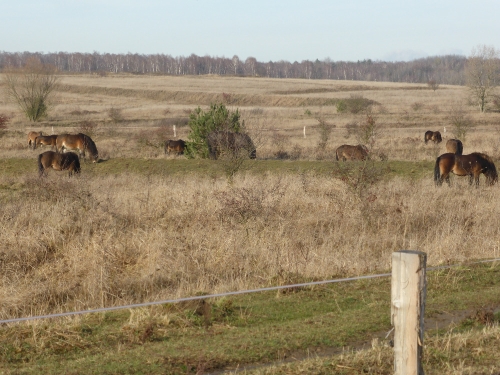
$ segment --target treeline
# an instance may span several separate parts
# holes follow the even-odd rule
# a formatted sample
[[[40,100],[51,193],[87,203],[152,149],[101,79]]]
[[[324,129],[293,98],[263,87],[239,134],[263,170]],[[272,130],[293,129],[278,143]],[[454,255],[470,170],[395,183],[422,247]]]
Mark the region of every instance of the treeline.
[[[464,85],[464,70],[466,57],[455,55],[429,57],[406,62],[390,62],[366,60],[356,62],[334,61],[329,59],[312,61],[306,60],[299,62],[278,61],[259,62],[253,56],[241,61],[236,55],[231,58],[191,55],[187,57],[174,57],[162,54],[148,55],[135,54],[83,53],[36,53],[26,52],[18,53],[0,52],[0,69],[22,67],[29,58],[37,57],[44,63],[55,65],[62,72],[95,74],[118,73],[182,75],[205,75],[256,76],[276,78],[289,78],[376,81],[416,83],[426,83],[432,80],[442,84]]]

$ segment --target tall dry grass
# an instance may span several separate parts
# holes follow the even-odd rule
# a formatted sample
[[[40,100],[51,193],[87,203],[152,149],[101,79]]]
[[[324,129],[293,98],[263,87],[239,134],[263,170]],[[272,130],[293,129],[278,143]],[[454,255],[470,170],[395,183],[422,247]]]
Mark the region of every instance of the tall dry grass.
[[[458,181],[453,188],[436,189],[430,179],[415,181],[399,179],[368,186],[359,194],[339,179],[306,175],[237,175],[230,186],[225,179],[205,179],[195,176],[165,177],[124,174],[119,176],[70,178],[61,175],[42,180],[30,175],[18,178],[0,178],[0,185],[15,192],[4,204],[0,215],[2,283],[0,289],[0,314],[1,318],[76,309],[83,309],[204,293],[217,292],[384,271],[390,268],[390,253],[402,249],[417,249],[427,252],[430,266],[500,256],[499,228],[492,219],[500,214],[500,206],[496,199],[498,187],[469,188],[464,181]]]
[[[449,118],[451,109],[466,96],[464,87],[442,86],[435,92],[413,85],[327,81],[205,77],[157,77],[113,76],[101,78],[66,76],[48,120],[37,124],[27,123],[11,104],[0,98],[0,112],[10,116],[9,129],[1,133],[0,158],[33,158],[33,168],[20,177],[0,176],[2,207],[0,214],[0,318],[95,307],[300,281],[375,272],[388,269],[392,250],[415,249],[426,251],[431,265],[499,256],[498,228],[492,218],[498,217],[497,186],[472,189],[457,177],[454,188],[435,189],[431,176],[424,180],[398,179],[355,187],[347,181],[305,173],[301,175],[264,175],[238,174],[230,186],[226,181],[190,175],[164,177],[127,174],[106,177],[86,174],[73,180],[55,174],[46,179],[36,179],[36,152],[27,149],[26,135],[29,130],[42,130],[48,134],[79,131],[84,120],[96,125],[92,129],[101,158],[164,158],[161,140],[173,137],[173,124],[177,124],[177,138],[187,138],[186,119],[193,108],[230,96],[232,109],[239,108],[257,147],[257,158],[324,159],[333,160],[336,146],[356,141],[346,137],[346,125],[362,120],[366,114],[336,113],[335,100],[356,96],[377,102],[370,110],[381,130],[373,145],[372,155],[392,160],[431,161],[445,151],[445,142],[439,145],[423,144],[425,130],[443,130],[444,140],[453,136]],[[464,106],[476,125],[464,145],[464,153],[481,151],[500,158],[499,112],[480,114]],[[327,143],[321,148],[321,121],[333,126]],[[109,119],[110,108],[120,109],[120,121]]]

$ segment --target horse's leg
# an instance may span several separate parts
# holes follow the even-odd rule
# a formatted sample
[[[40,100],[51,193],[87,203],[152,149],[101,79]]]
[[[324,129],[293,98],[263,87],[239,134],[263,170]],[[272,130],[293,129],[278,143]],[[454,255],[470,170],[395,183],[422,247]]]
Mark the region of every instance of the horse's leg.
[[[479,182],[480,174],[481,172],[477,173],[475,173],[475,176],[474,176],[476,188],[480,187],[479,186]]]

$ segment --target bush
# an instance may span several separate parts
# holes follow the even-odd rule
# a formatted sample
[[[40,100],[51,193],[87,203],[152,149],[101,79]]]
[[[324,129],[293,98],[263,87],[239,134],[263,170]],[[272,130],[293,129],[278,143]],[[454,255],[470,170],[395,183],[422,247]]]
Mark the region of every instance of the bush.
[[[319,128],[319,137],[320,139],[318,143],[318,149],[322,151],[324,151],[330,138],[332,130],[336,126],[331,124],[327,123],[325,119],[320,117],[321,118],[317,118]]]
[[[10,119],[7,115],[1,114],[0,115],[0,129],[6,129],[7,127],[7,125],[10,120]]]
[[[416,112],[419,111],[424,108],[424,104],[420,102],[414,102],[411,106],[412,110]]]
[[[372,148],[381,131],[380,126],[376,122],[376,118],[371,114],[367,114],[363,122],[354,122],[346,125],[346,131],[345,138],[349,138],[352,134],[355,137],[357,142]]]
[[[369,99],[364,98],[362,95],[356,94],[351,94],[350,98],[341,99],[336,102],[336,108],[338,113],[342,113],[349,112],[353,114],[357,114],[367,110],[372,106],[375,102]]]
[[[97,130],[98,124],[92,121],[86,120],[84,120],[79,123],[77,128],[77,132],[86,134],[87,135],[92,138],[94,138]]]
[[[449,120],[452,126],[452,130],[454,137],[464,142],[467,134],[473,129],[475,125],[472,119],[464,110],[460,104],[456,104],[451,108],[451,112],[449,116]]]
[[[338,113],[342,113],[346,112],[348,108],[347,107],[347,102],[346,104],[345,100],[338,100],[336,104],[336,109]]]
[[[223,103],[211,105],[208,111],[204,111],[199,107],[190,113],[190,118],[188,124],[191,129],[186,142],[186,148],[185,153],[188,158],[193,158],[197,157],[204,158],[208,158],[209,154],[208,150],[207,137],[210,132],[218,130],[237,132],[244,130],[244,122],[240,122],[240,113],[237,108],[235,111],[229,111]]]
[[[123,121],[123,117],[122,110],[123,109],[112,107],[108,110],[108,116],[112,122],[116,124],[117,123]]]
[[[43,64],[38,60],[33,58],[28,60],[26,64],[23,68],[10,71],[4,77],[5,90],[8,98],[17,105],[30,121],[36,122],[47,116],[49,106],[49,100],[57,85],[59,77],[57,76],[55,67]]]

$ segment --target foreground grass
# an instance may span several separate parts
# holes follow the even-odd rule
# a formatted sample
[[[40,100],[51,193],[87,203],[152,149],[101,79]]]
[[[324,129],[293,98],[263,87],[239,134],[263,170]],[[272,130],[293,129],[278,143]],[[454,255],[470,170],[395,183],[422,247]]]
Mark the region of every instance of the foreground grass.
[[[390,329],[390,281],[388,277],[376,279],[276,292],[266,292],[212,300],[208,299],[203,303],[183,303],[102,314],[96,314],[56,321],[49,320],[1,327],[0,333],[0,369],[6,374],[64,373],[81,374],[128,374],[201,373],[251,364],[262,364],[312,353],[344,353],[289,365],[248,371],[259,374],[340,373],[351,374],[364,372],[386,374],[392,373],[392,352],[385,341],[378,340]],[[445,373],[438,371],[475,366],[479,369],[486,369],[492,366],[496,357],[492,348],[500,343],[499,332],[492,329],[475,340],[460,339],[456,336],[498,321],[499,316],[492,313],[500,306],[500,267],[494,263],[429,272],[426,319],[432,320],[446,312],[466,311],[465,319],[454,323],[454,330],[427,331],[426,355],[426,373]],[[346,347],[357,347],[374,339],[373,348],[363,355],[355,353],[347,355]],[[478,347],[470,347],[474,341]]]

